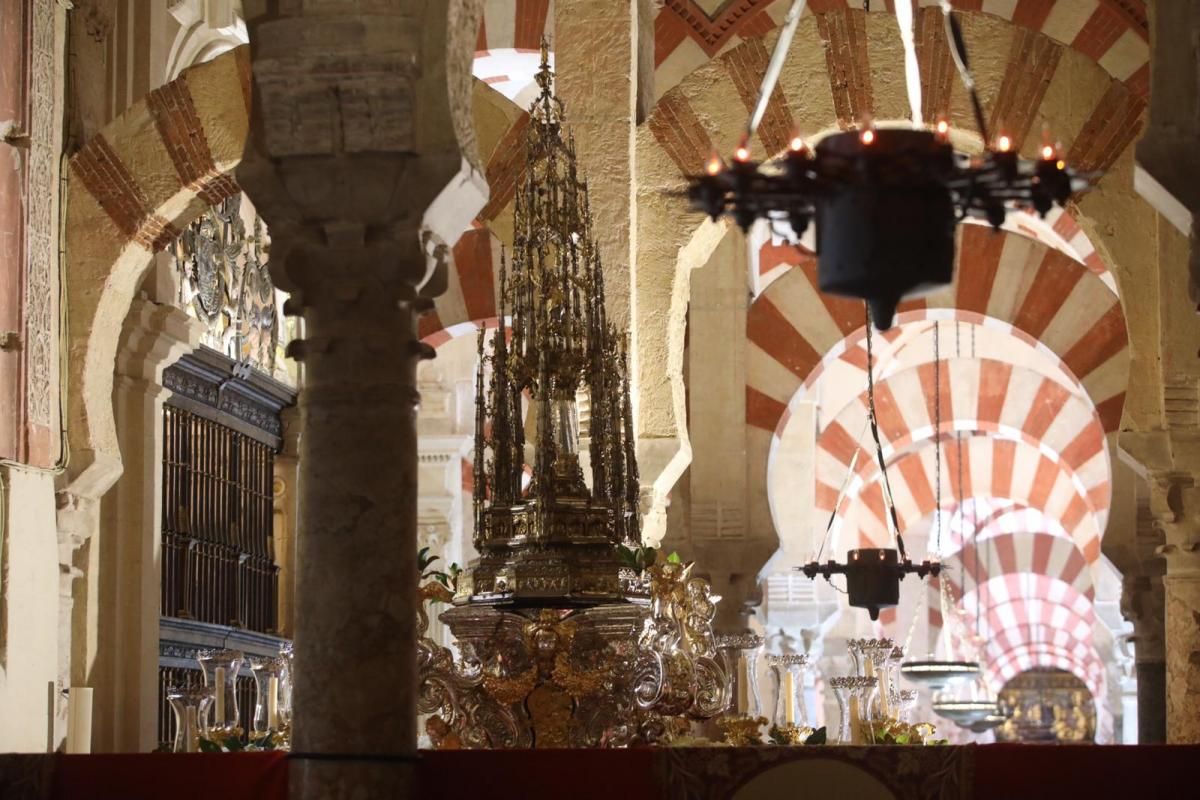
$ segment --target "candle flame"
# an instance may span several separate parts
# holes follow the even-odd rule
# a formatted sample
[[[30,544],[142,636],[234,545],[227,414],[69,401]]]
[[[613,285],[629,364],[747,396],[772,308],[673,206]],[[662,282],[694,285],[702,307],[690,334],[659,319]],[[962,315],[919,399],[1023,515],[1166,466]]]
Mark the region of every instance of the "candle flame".
[[[1055,153],[1054,147],[1048,144],[1042,147],[1042,155],[1043,159],[1048,160],[1054,159]]]
[[[1002,152],[1007,152],[1011,149],[1012,143],[1010,137],[1006,135],[1001,135],[998,140],[998,149]]]
[[[860,139],[864,145],[871,145],[875,139],[875,133],[873,129],[868,128],[862,132]]]

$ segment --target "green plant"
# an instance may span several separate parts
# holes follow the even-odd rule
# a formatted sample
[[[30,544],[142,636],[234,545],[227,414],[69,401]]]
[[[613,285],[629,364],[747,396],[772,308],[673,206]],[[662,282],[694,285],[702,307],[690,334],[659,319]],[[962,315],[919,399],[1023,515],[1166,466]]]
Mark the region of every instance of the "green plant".
[[[657,563],[659,553],[657,548],[646,546],[639,546],[635,548],[630,548],[624,545],[618,545],[618,551],[622,565],[640,573]],[[675,551],[666,557],[666,562],[676,564],[682,563],[682,559]]]
[[[274,739],[275,733],[270,733],[262,738],[248,743],[242,741],[241,737],[231,737],[218,741],[202,737],[199,740],[199,747],[201,752],[209,753],[271,751],[280,749]]]
[[[430,569],[431,565],[441,557],[429,554],[430,547],[426,546],[420,549],[417,556],[417,567],[420,580],[433,579],[451,591],[455,591],[458,577],[462,572],[462,568],[456,563],[449,564],[446,571]]]

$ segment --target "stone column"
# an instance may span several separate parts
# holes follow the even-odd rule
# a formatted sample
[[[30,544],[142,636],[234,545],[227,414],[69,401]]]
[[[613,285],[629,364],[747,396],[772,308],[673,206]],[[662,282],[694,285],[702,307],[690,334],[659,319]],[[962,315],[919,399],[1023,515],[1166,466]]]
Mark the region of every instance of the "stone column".
[[[1163,538],[1157,551],[1165,560],[1165,574],[1162,580],[1165,598],[1165,658],[1166,740],[1170,743],[1200,743],[1200,487],[1196,484],[1200,471],[1200,436],[1192,430],[1146,433],[1123,432],[1119,441],[1123,457],[1142,474],[1148,483],[1149,512]]]
[[[1165,594],[1166,690],[1167,742],[1172,743],[1200,743],[1200,487],[1196,486],[1194,476],[1159,481],[1155,511],[1166,536],[1166,544],[1160,549],[1166,560],[1166,573],[1163,579]]]
[[[271,270],[277,286],[291,293],[285,312],[304,315],[305,335],[288,350],[305,368],[300,396],[299,499],[295,625],[295,716],[290,790],[293,799],[414,797],[413,764],[416,755],[415,650],[417,462],[415,369],[418,358],[433,355],[415,336],[417,288],[432,275],[427,253],[443,254],[484,204],[474,158],[470,102],[470,57],[478,28],[478,1],[350,0],[335,3],[307,1],[249,7],[254,91],[251,138],[237,177],[272,232]]]
[[[1137,685],[1137,741],[1141,744],[1164,743],[1166,739],[1166,654],[1164,638],[1164,594],[1161,567],[1148,573],[1128,573],[1123,577],[1122,614],[1133,623],[1134,629],[1131,639],[1135,648],[1134,656]]]
[[[292,638],[294,629],[296,569],[296,531],[298,523],[298,467],[300,415],[297,408],[291,407],[280,413],[283,430],[281,451],[274,457],[274,523],[273,530],[276,562],[280,566],[278,597],[278,628],[280,635],[286,638]]]

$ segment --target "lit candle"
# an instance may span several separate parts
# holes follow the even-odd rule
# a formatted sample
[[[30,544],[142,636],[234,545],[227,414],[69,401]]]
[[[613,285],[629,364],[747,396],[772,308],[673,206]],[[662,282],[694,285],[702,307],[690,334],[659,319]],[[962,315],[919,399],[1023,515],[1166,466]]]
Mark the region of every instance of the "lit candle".
[[[87,754],[91,752],[92,712],[93,689],[84,687],[71,687],[68,691],[68,720],[66,752],[70,754]]]
[[[279,726],[278,721],[278,702],[279,678],[276,676],[270,676],[268,682],[267,704],[268,724],[268,728],[273,731],[278,730]]]
[[[226,671],[224,667],[216,667],[214,671],[214,692],[215,696],[214,717],[214,724],[218,727],[222,727],[225,723],[225,679]]]
[[[784,672],[783,690],[785,697],[784,709],[785,713],[785,723],[789,725],[795,724],[795,690],[794,677],[791,671]]]
[[[749,715],[749,664],[747,659],[744,655],[740,655],[738,664],[739,668],[738,681],[737,710],[740,715]]]

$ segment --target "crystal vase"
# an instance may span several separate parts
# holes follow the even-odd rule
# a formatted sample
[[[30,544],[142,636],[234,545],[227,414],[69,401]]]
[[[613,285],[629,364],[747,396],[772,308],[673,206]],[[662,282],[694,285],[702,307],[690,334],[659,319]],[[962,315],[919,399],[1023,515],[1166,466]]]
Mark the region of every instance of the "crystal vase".
[[[210,687],[214,696],[212,719],[209,729],[218,738],[240,733],[239,714],[236,686],[236,678],[244,657],[242,652],[229,649],[214,649],[202,651],[196,655],[203,672],[205,686]]]
[[[207,732],[206,717],[214,699],[212,689],[206,687],[169,687],[166,696],[174,715],[175,729],[173,752],[180,753],[200,752],[199,741],[201,735]]]
[[[281,657],[256,657],[248,660],[255,683],[256,701],[253,723],[253,734],[255,739],[261,739],[273,733],[280,731],[282,727],[281,708],[281,690],[287,662]]]

